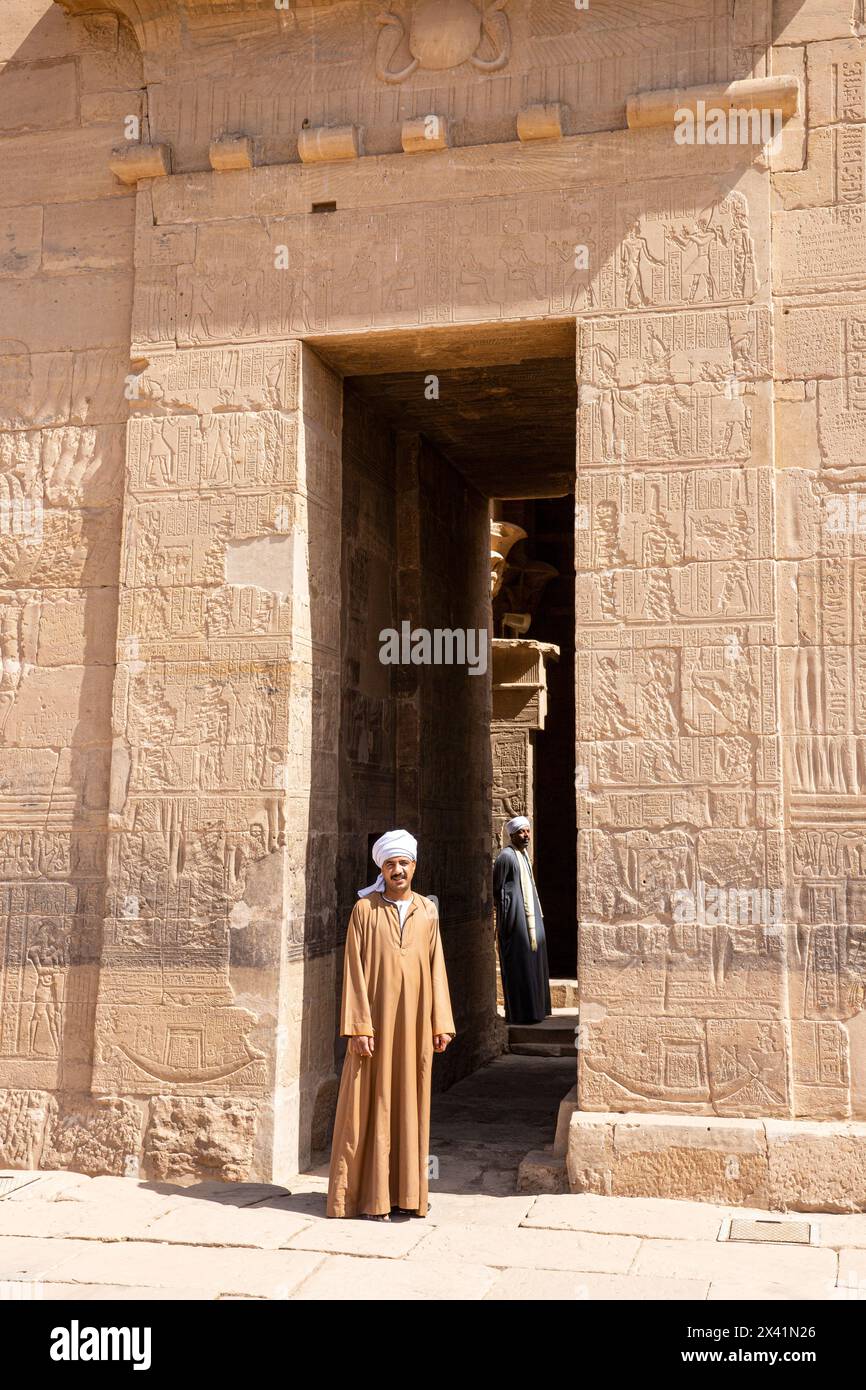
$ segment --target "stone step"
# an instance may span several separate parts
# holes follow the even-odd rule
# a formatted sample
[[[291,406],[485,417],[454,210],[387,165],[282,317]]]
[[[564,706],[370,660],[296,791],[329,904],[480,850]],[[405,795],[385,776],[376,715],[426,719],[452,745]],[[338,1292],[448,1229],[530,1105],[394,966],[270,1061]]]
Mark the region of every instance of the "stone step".
[[[551,1016],[536,1024],[509,1024],[508,1029],[508,1042],[510,1051],[520,1050],[522,1055],[567,1055],[574,1051],[575,1039],[575,1030],[578,1024],[578,1014],[576,1010],[555,1008]],[[528,1048],[533,1050],[528,1054],[524,1052]]]

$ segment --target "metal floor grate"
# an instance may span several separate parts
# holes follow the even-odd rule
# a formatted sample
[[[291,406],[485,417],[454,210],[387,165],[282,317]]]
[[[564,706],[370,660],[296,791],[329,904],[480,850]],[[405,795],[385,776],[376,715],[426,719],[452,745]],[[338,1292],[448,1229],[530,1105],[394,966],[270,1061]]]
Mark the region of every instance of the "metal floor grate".
[[[738,1242],[812,1244],[813,1240],[812,1222],[804,1221],[789,1221],[769,1218],[765,1219],[734,1219],[730,1221],[727,1237],[720,1233],[720,1238]]]

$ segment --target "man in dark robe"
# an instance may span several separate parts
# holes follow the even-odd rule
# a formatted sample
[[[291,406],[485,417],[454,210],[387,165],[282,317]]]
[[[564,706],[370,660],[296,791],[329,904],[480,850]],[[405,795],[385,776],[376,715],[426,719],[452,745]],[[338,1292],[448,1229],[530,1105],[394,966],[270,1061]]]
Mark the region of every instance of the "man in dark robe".
[[[527,851],[530,839],[530,821],[519,815],[508,822],[506,828],[511,843],[501,851],[494,864],[493,885],[497,916],[499,952],[506,1016],[508,1023],[529,1024],[540,1022],[551,1013],[548,960],[542,912]]]

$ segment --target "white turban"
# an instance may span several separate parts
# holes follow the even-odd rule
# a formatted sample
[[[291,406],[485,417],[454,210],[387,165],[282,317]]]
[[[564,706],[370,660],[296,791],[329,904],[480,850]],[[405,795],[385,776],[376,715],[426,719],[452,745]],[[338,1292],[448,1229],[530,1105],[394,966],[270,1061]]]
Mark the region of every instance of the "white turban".
[[[374,863],[380,868],[386,860],[399,856],[417,860],[417,840],[403,828],[384,833],[374,844],[371,852]],[[382,892],[385,886],[384,876],[380,873],[375,883],[358,891],[358,897],[365,897],[377,891]]]
[[[509,836],[524,828],[530,829],[530,820],[525,816],[520,815],[513,818],[506,823],[505,829]]]

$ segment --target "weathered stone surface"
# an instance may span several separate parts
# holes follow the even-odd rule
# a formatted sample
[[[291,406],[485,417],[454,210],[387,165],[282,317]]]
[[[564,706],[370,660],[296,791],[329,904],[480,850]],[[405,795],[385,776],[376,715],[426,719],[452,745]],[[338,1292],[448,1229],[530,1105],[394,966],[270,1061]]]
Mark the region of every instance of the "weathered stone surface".
[[[43,269],[56,272],[78,269],[113,270],[127,266],[130,242],[134,224],[134,208],[131,200],[118,200],[107,206],[97,200],[91,203],[57,204],[46,209],[43,244]]]
[[[112,1173],[121,1177],[136,1166],[141,1142],[142,1108],[134,1102],[120,1099],[94,1100],[87,1097],[78,1100],[64,1095],[61,1103],[52,1113],[49,1132],[42,1158],[42,1167],[71,1169],[90,1174]]]
[[[766,1122],[769,1167],[768,1182],[774,1205],[795,1210],[826,1212],[854,1212],[866,1210],[866,1183],[864,1179],[864,1155],[866,1151],[866,1123],[817,1123]]]
[[[0,1163],[14,1169],[26,1169],[38,1166],[50,1118],[56,1106],[54,1098],[45,1092],[11,1089],[0,1092]]]
[[[167,144],[133,144],[113,149],[109,165],[111,171],[119,181],[126,184],[135,185],[141,180],[163,177],[171,173],[171,150]]]
[[[664,1196],[760,1207],[770,1205],[767,1146],[763,1125],[759,1121],[703,1120],[697,1117],[656,1114],[643,1117],[589,1115],[576,1111],[570,1123],[567,1162],[571,1192],[626,1196]]]
[[[256,1130],[257,1107],[253,1101],[187,1097],[157,1098],[151,1104],[150,1117],[144,1139],[144,1161],[153,1176],[162,1179],[175,1179],[202,1174],[215,1174],[226,1181],[242,1181],[251,1174]]]
[[[226,136],[212,142],[209,151],[209,160],[212,168],[219,171],[251,168],[253,164],[253,143],[248,136],[238,135],[236,136]]]
[[[862,1123],[809,1122],[802,1120],[702,1120],[689,1116],[591,1116],[575,1111],[569,1128],[568,1172],[572,1192],[620,1195],[671,1196],[782,1210],[856,1212],[866,1209],[866,1196],[860,1176],[866,1128]]]
[[[639,1247],[639,1241],[629,1237],[542,1230],[522,1227],[515,1231],[488,1230],[470,1227],[444,1226],[430,1233],[422,1243],[413,1247],[408,1258],[453,1260],[469,1258],[480,1263],[501,1266],[612,1273],[625,1272],[630,1268]]]
[[[803,1295],[824,1293],[835,1279],[837,1262],[835,1252],[813,1248],[801,1250],[791,1247],[750,1244],[740,1245],[721,1242],[695,1242],[652,1240],[642,1245],[635,1264],[635,1274],[643,1276],[716,1279],[731,1282],[746,1279],[801,1288]]]
[[[700,26],[691,7],[653,0],[624,16],[531,0],[402,5],[378,19],[327,1],[285,14],[263,5],[165,7],[147,0],[13,0],[0,37],[0,967],[0,1155],[18,1167],[284,1180],[326,1144],[340,1059],[334,1043],[341,926],[364,874],[370,831],[396,816],[425,838],[425,888],[440,893],[460,1036],[437,1073],[444,1083],[499,1049],[489,897],[490,711],[486,683],[435,670],[387,672],[377,654],[377,632],[397,620],[488,629],[488,501],[528,496],[509,472],[518,393],[483,374],[566,355],[578,402],[574,455],[550,464],[547,492],[575,491],[575,773],[580,933],[578,1076],[567,1163],[576,1189],[858,1207],[859,1124],[866,1120],[866,842],[866,590],[862,538],[866,403],[864,7],[840,0],[722,5]],[[784,113],[777,149],[675,142],[670,120],[699,100]],[[529,799],[546,712],[540,680],[496,744],[496,818]],[[406,397],[440,369],[462,376],[410,433]],[[542,383],[527,407],[543,436],[553,408]],[[535,1181],[559,1182],[559,1163],[540,1158]],[[472,450],[484,443],[495,464],[473,473]]]
[[[67,1242],[68,1246],[77,1245],[78,1251],[54,1267],[63,1269],[63,1280],[73,1284],[112,1283],[171,1289],[196,1286],[209,1295],[236,1293],[275,1299],[287,1298],[322,1263],[322,1255],[305,1252],[173,1247],[169,1258],[163,1245],[128,1242],[100,1245],[90,1243],[82,1250],[82,1242]],[[0,1241],[0,1259],[4,1242]]]
[[[419,1262],[360,1259],[345,1255],[335,1255],[325,1258],[316,1270],[304,1283],[295,1296],[300,1301],[369,1300],[476,1300],[488,1296],[496,1282],[497,1270],[480,1264],[462,1263],[456,1267],[452,1261],[434,1260]]]

